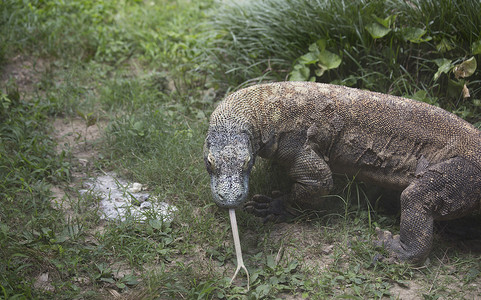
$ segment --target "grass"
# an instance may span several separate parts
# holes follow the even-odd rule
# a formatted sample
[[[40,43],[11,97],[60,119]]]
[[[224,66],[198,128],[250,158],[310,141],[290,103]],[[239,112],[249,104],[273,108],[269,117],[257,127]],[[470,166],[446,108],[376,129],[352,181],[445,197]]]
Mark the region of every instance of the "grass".
[[[478,58],[481,50],[477,46],[481,40],[481,21],[475,14],[481,9],[478,1],[465,1],[457,3],[442,0],[438,1],[421,0],[408,2],[401,1],[284,1],[233,2],[223,7],[211,23],[219,36],[208,53],[217,63],[212,76],[222,84],[236,86],[248,81],[255,82],[263,80],[313,80],[340,84],[416,98],[443,106],[475,121],[480,121],[473,115],[478,105],[462,97],[461,89],[466,82],[471,92],[471,99],[480,99],[479,72],[468,78],[455,79],[452,73],[452,67],[473,56]],[[436,60],[445,58],[449,63],[449,69],[435,80],[434,75],[439,70]],[[312,49],[315,44],[322,44],[322,51]]]
[[[446,1],[411,1],[411,5],[398,1],[258,1],[218,5],[210,0],[102,1],[6,1],[0,2],[0,71],[6,74],[0,83],[0,299],[108,299],[116,295],[124,299],[266,299],[298,296],[311,299],[339,298],[396,298],[402,286],[419,298],[472,298],[479,293],[481,258],[444,231],[453,225],[439,225],[430,264],[420,269],[375,260],[380,252],[370,242],[376,226],[398,232],[398,216],[389,213],[388,193],[375,194],[361,183],[339,175],[336,196],[327,199],[324,211],[310,212],[291,224],[266,224],[242,211],[237,212],[245,262],[251,274],[251,290],[247,292],[245,276],[229,284],[235,268],[235,254],[227,214],[213,205],[202,157],[202,147],[210,113],[225,91],[263,80],[277,80],[299,76],[409,96],[441,105],[474,122],[480,121],[478,109],[480,70],[468,77],[456,79],[454,67],[474,56],[479,62],[476,45],[481,38],[478,2],[465,1],[463,5]],[[156,198],[179,208],[173,222],[163,222],[153,213],[143,223],[128,217],[124,222],[99,219],[99,200],[95,193],[79,194],[83,180],[113,170],[127,179],[143,183]],[[252,193],[282,189],[287,185],[281,169],[259,159],[252,176]],[[74,140],[81,148],[61,145],[51,125],[54,119],[82,121]],[[104,128],[99,141],[93,143],[84,135],[89,125]],[[465,83],[470,91],[471,99],[456,94]],[[53,187],[65,191],[65,196],[54,198]],[[424,34],[406,31],[407,26],[426,30]],[[78,151],[90,161],[84,165]],[[314,64],[305,60],[315,53]],[[35,66],[28,70],[22,60]]]

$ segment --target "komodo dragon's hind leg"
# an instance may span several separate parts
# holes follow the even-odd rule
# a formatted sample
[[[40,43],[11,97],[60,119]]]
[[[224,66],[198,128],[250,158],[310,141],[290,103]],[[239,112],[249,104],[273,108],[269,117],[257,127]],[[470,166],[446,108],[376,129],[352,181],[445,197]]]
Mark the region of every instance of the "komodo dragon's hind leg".
[[[332,189],[333,185],[332,173],[325,161],[321,158],[307,145],[298,150],[293,149],[288,153],[281,154],[280,161],[291,162],[288,168],[288,175],[295,181],[289,194],[283,195],[275,194],[271,197],[264,195],[254,195],[251,201],[247,202],[245,206],[247,211],[265,219],[265,221],[275,220],[276,221],[285,221],[299,214],[295,208],[297,205],[311,207],[316,207],[315,203],[321,198],[317,197],[326,194]]]
[[[429,167],[413,182],[404,190],[401,196],[401,214],[400,235],[393,236],[388,232],[378,232],[379,236],[378,245],[384,245],[389,252],[397,259],[415,264],[423,263],[431,248],[433,237],[433,220],[447,220],[457,218],[471,213],[479,208],[481,197],[481,170],[468,160],[460,157],[456,157]]]

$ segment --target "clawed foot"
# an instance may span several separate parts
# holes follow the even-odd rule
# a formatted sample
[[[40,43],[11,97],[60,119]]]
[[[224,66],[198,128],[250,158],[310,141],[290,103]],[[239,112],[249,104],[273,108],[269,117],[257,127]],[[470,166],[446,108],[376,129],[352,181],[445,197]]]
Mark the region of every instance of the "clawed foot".
[[[277,222],[284,222],[295,217],[294,213],[289,212],[284,203],[284,197],[280,196],[280,192],[273,192],[273,197],[258,194],[253,196],[251,201],[246,202],[244,207],[246,211],[255,215],[256,216],[264,218],[264,222],[272,221]]]
[[[390,231],[383,231],[379,228],[377,227],[376,229],[377,239],[374,244],[378,247],[385,247],[386,249],[391,251],[396,249],[400,247],[400,236],[398,235],[394,235],[394,237]]]
[[[428,253],[429,253],[429,247],[413,247],[410,249],[402,242],[399,235],[393,235],[388,231],[383,231],[376,227],[376,231],[378,238],[375,242],[377,247],[383,247],[389,252],[390,256],[388,262],[397,262],[401,261],[406,262],[414,266],[422,266],[424,263]],[[423,245],[418,242],[421,246]]]
[[[398,257],[397,254],[401,248],[400,237],[399,235],[394,235],[389,231],[383,231],[379,228],[376,228],[377,239],[374,242],[376,247],[380,248],[384,247],[390,255],[386,260],[391,263],[396,262]],[[381,256],[377,256],[377,260],[384,260],[384,257],[380,255]]]

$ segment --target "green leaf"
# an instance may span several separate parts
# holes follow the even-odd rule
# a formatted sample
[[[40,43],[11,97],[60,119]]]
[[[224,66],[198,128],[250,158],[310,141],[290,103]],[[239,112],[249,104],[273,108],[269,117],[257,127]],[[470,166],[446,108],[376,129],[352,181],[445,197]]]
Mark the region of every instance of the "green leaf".
[[[266,263],[269,268],[273,270],[276,268],[275,256],[273,255],[268,255],[266,261],[267,259]]]
[[[265,284],[257,286],[256,291],[258,295],[263,297],[269,294],[270,290],[271,290],[271,286],[267,285],[268,284]]]
[[[142,131],[144,126],[144,123],[141,121],[136,121],[133,125],[133,129],[137,131]]]
[[[438,99],[435,97],[430,97],[426,91],[424,90],[420,90],[418,91],[412,95],[407,97],[415,100],[424,102],[435,106],[439,106]]]
[[[127,286],[123,283],[119,282],[116,283],[117,288],[121,289],[125,289],[126,287]]]
[[[456,78],[465,78],[470,76],[473,75],[476,70],[477,66],[477,62],[474,56],[459,64],[454,67],[453,72]]]
[[[274,276],[269,279],[269,284],[272,285],[276,285],[280,283],[278,282],[280,282],[278,277]]]
[[[411,27],[408,27],[402,30],[403,38],[405,41],[409,41],[413,43],[419,43],[428,41],[432,39],[431,37],[421,38],[428,32],[424,29]]]
[[[297,64],[297,66],[296,64],[291,72],[290,71],[289,77],[289,81],[305,81],[309,79],[310,71],[309,67],[306,66],[302,64]]]
[[[481,54],[481,40],[479,40],[475,42],[474,41],[471,47],[472,53],[473,55],[480,54]]]
[[[156,219],[150,219],[149,221],[149,225],[153,228],[158,230],[162,230],[162,222],[160,220]]]
[[[325,66],[328,70],[338,68],[342,61],[341,57],[338,55],[327,50],[325,50],[320,53],[319,58],[319,63]]]
[[[420,101],[424,101],[427,97],[427,92],[423,90],[420,90],[418,91],[411,96],[412,99]]]
[[[434,79],[435,81],[439,78],[442,73],[446,73],[446,74],[450,71],[452,67],[452,61],[444,58],[441,59],[435,59],[434,61],[438,67],[438,71],[434,74]]]
[[[313,52],[308,52],[308,53],[304,55],[299,58],[299,63],[302,64],[307,65],[316,63],[318,61],[318,57],[319,53]]]
[[[369,32],[373,39],[378,39],[383,37],[387,35],[391,30],[391,29],[381,25],[377,23],[373,23],[365,26],[365,29]]]
[[[321,66],[319,68],[315,70],[315,75],[319,77],[320,77],[324,74],[327,69],[326,69]]]
[[[315,70],[317,76],[322,76],[326,70],[328,70],[338,68],[342,61],[341,57],[338,55],[327,50],[325,50],[320,53],[319,58],[319,63],[316,65],[320,68]]]
[[[456,80],[449,80],[448,83],[447,93],[450,97],[455,98],[457,98],[461,96],[465,82],[464,80],[454,81]]]
[[[396,15],[391,15],[383,19],[378,17],[374,15],[372,15],[377,22],[386,28],[390,28],[393,25],[396,18]]]
[[[202,120],[206,119],[206,115],[205,115],[204,111],[203,111],[199,109],[197,111],[196,117],[198,120]]]
[[[449,40],[443,37],[440,42],[436,45],[436,49],[441,53],[444,53],[453,49],[454,48],[453,45],[452,41]]]
[[[100,281],[101,281],[109,283],[113,283],[111,284],[115,283],[115,280],[112,278],[106,278],[102,277],[101,279],[100,277]]]
[[[314,43],[309,46],[309,51],[312,52],[320,52],[324,51],[327,45],[327,43],[325,39],[319,39]]]

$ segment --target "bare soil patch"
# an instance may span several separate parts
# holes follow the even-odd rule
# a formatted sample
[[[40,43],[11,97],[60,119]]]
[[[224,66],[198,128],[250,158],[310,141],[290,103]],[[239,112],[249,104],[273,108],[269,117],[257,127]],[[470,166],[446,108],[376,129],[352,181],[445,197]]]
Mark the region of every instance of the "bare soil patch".
[[[71,154],[83,164],[91,162],[98,157],[98,150],[97,145],[106,126],[108,122],[102,121],[98,121],[95,125],[87,127],[85,120],[78,118],[58,118],[53,122],[54,132],[54,137],[58,142],[57,150],[59,153],[63,150],[69,150]]]
[[[3,84],[10,80],[14,81],[20,93],[24,95],[27,95],[33,91],[38,83],[40,82],[41,78],[49,68],[49,63],[43,59],[28,57],[21,55],[17,55],[9,60],[8,63],[1,67],[2,72],[0,74],[0,82]]]

